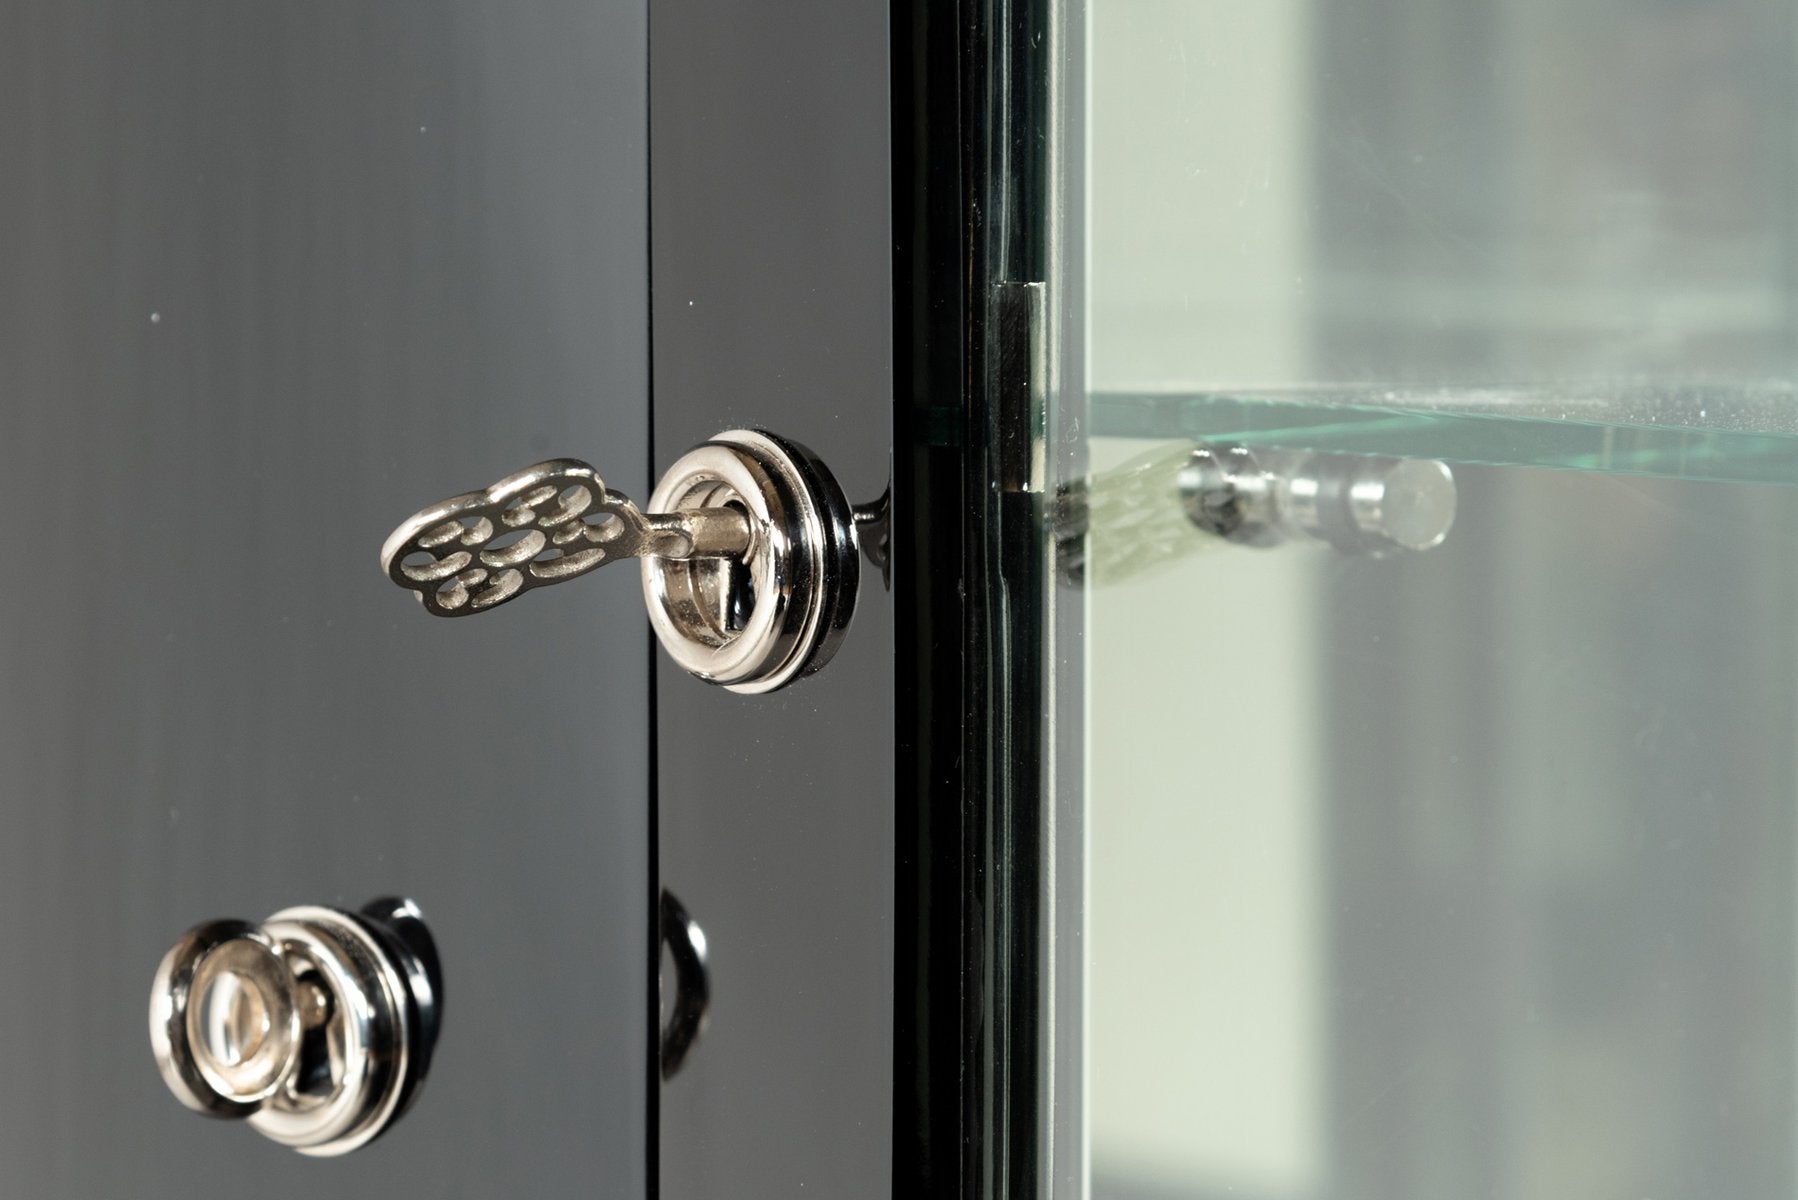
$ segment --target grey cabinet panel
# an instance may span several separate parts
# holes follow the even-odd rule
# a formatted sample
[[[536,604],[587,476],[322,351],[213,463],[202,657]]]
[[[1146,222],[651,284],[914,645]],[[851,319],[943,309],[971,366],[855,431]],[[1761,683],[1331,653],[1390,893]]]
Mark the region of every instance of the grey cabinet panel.
[[[633,496],[646,494],[645,14],[641,2],[218,4],[18,0],[0,7],[0,506],[12,519],[15,563],[0,611],[0,1197],[222,1196],[252,1178],[259,1196],[627,1196],[644,1194],[648,878],[647,639],[634,572],[619,571],[471,623],[432,621],[378,572],[375,555],[388,528],[420,504],[555,453],[588,454]],[[398,890],[424,906],[448,973],[445,1033],[419,1104],[384,1140],[341,1161],[307,1161],[239,1127],[197,1119],[167,1095],[148,1053],[144,1008],[157,957],[188,924],[219,915],[259,919],[286,903],[349,903]]]

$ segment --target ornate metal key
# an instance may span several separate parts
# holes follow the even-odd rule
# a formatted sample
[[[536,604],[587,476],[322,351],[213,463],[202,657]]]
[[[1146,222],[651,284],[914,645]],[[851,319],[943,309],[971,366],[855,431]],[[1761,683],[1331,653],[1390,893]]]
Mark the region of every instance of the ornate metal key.
[[[426,609],[437,616],[461,616],[486,611],[537,587],[576,578],[608,562],[647,555],[672,560],[713,557],[745,557],[752,548],[756,532],[746,511],[729,507],[695,508],[667,514],[645,514],[625,495],[607,488],[593,467],[577,459],[548,460],[509,476],[485,489],[456,496],[420,511],[395,530],[382,549],[382,565],[393,582],[415,592]]]
[[[681,666],[703,679],[743,692],[766,692],[820,669],[832,657],[852,614],[860,575],[855,517],[831,473],[805,447],[760,431],[738,430],[723,433],[683,455],[660,481],[645,513],[621,493],[609,490],[592,467],[573,458],[545,461],[479,490],[427,507],[400,525],[381,549],[382,569],[395,583],[415,593],[427,611],[440,616],[462,616],[491,610],[535,588],[575,578],[618,559],[637,558],[651,622],[663,645]],[[874,526],[885,511],[870,507],[868,521]]]

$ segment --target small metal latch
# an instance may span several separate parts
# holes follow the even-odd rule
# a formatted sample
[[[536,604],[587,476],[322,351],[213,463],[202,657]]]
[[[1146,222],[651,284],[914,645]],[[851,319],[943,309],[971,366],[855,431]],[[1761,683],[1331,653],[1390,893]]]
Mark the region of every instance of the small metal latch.
[[[1188,518],[1200,528],[1245,545],[1270,546],[1298,537],[1322,540],[1345,552],[1376,555],[1397,551],[1424,551],[1443,543],[1452,527],[1457,507],[1457,487],[1448,465],[1436,460],[1257,450],[1238,445],[1198,445],[1179,475],[1182,502]]]
[[[1155,449],[1057,494],[1053,515],[1059,573],[1066,583],[1110,584],[1154,572],[1203,547],[1233,543],[1265,548],[1295,541],[1321,541],[1349,554],[1377,556],[1430,549],[1445,541],[1457,513],[1457,488],[1451,469],[1442,461],[1250,448],[1231,442]]]
[[[381,550],[382,569],[436,616],[459,616],[488,611],[534,588],[573,579],[609,562],[636,557],[652,626],[665,649],[683,668],[700,678],[746,694],[771,691],[823,668],[837,651],[853,613],[859,584],[858,522],[873,526],[886,520],[884,504],[852,510],[831,473],[805,447],[762,431],[737,430],[722,433],[679,458],[657,484],[645,513],[621,493],[608,489],[591,466],[574,459],[549,460],[479,490],[425,508],[395,530]],[[885,545],[871,529],[868,550],[878,564]]]
[[[358,913],[313,906],[283,909],[258,926],[236,920],[210,921],[187,932],[163,958],[153,984],[149,1015],[152,1046],[164,1080],[181,1103],[204,1115],[242,1119],[270,1139],[312,1156],[345,1154],[376,1138],[406,1110],[427,1072],[441,1020],[443,982],[434,944],[417,908],[407,900],[375,900]]]

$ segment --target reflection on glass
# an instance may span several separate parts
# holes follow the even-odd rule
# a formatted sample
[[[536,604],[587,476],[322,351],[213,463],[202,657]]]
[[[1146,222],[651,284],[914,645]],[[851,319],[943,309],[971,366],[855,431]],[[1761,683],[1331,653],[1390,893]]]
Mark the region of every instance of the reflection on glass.
[[[1798,5],[1791,0],[1088,0],[1087,251],[1091,465],[1075,579],[1087,588],[1087,1098],[1092,1194],[1102,1200],[1792,1197],[1798,1182],[1798,371]],[[1444,543],[1421,553],[1352,553],[1315,539],[1251,548],[1202,530],[1185,511],[1181,470],[1197,444],[1244,446],[1272,461],[1310,454],[1443,460],[1453,472],[1459,507]]]

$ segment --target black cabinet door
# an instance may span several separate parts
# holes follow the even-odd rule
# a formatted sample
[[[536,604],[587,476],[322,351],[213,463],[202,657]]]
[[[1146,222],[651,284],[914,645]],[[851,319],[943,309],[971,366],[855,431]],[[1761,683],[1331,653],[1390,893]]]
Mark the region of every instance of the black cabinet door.
[[[649,644],[635,573],[621,570],[472,622],[433,622],[375,566],[383,536],[416,506],[556,453],[589,456],[625,491],[642,496],[648,480],[645,13],[641,0],[310,4],[17,0],[0,8],[0,485],[15,552],[0,627],[0,1196],[39,1198],[257,1196],[575,1197],[643,1195],[648,1182]],[[415,898],[437,934],[447,977],[446,1021],[429,1079],[414,1109],[378,1143],[339,1160],[309,1161],[234,1124],[196,1118],[168,1096],[151,1058],[144,1011],[156,960],[183,929],[211,916],[259,918],[292,903],[348,904],[395,891]]]
[[[858,610],[838,656],[820,673],[767,696],[738,695],[694,681],[660,655],[657,682],[660,879],[707,932],[713,1008],[703,1037],[660,1095],[660,1186],[665,1200],[862,1197],[890,1194],[893,1151],[894,644],[892,603],[878,570],[864,562]],[[892,436],[892,306],[887,5],[879,0],[818,0],[772,5],[711,1],[651,6],[651,171],[655,465],[658,471],[693,444],[730,428],[763,427],[805,444],[830,467],[853,503],[874,501],[887,487]]]

